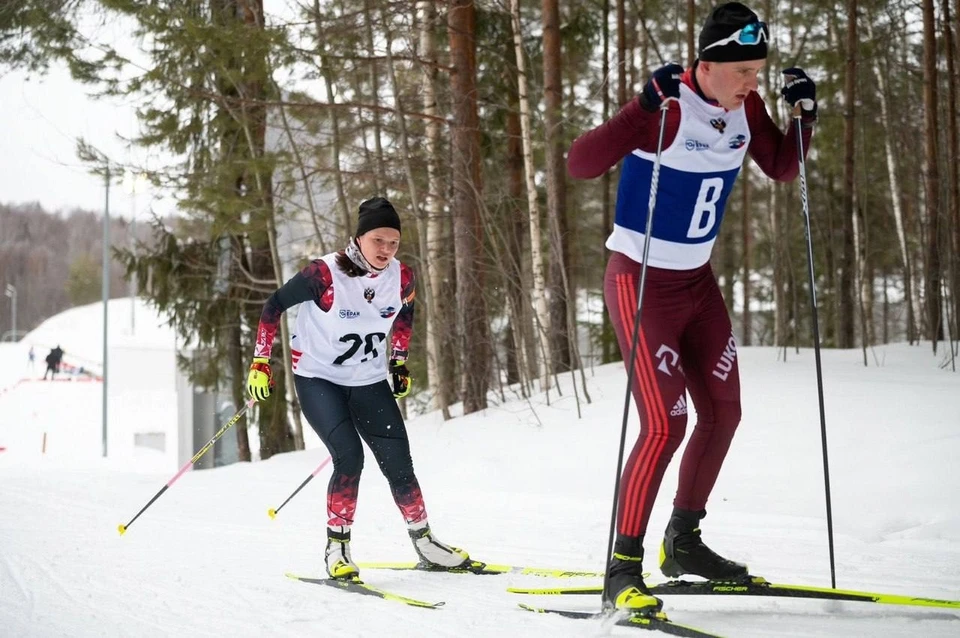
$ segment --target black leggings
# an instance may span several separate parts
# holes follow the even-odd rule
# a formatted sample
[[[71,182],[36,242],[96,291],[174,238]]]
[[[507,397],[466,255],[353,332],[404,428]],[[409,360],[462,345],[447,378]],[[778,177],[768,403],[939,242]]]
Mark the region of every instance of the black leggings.
[[[427,517],[420,488],[414,472],[407,433],[402,416],[386,380],[370,385],[354,387],[342,386],[320,378],[309,378],[295,375],[295,385],[303,413],[332,456],[333,472],[328,486],[327,505],[330,526],[351,525],[354,518],[360,477],[363,467],[364,455],[361,437],[367,443],[389,484],[395,502],[408,523],[419,522]]]

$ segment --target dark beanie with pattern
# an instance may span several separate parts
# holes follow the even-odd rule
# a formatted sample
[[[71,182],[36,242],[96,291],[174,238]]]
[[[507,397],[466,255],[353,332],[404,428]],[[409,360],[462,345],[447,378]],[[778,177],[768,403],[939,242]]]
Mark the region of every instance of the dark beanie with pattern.
[[[359,209],[359,216],[356,234],[358,237],[373,229],[387,227],[401,231],[400,217],[392,205],[386,198],[377,197],[361,202]]]
[[[710,47],[710,45],[729,37],[746,25],[759,22],[758,16],[746,6],[738,2],[731,2],[715,7],[706,20],[699,36],[699,59],[704,61],[719,62],[747,61],[766,59],[768,50],[766,29],[765,25],[763,39],[755,44],[741,44],[737,42],[728,42],[722,45]]]

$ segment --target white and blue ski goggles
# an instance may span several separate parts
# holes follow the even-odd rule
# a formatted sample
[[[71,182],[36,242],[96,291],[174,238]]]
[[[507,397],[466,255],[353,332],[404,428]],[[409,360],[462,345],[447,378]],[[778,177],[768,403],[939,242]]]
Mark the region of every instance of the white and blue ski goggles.
[[[768,41],[768,32],[766,22],[758,21],[746,25],[729,36],[723,39],[717,41],[703,48],[703,51],[716,47],[725,45],[731,43],[736,43],[742,45],[754,45]]]

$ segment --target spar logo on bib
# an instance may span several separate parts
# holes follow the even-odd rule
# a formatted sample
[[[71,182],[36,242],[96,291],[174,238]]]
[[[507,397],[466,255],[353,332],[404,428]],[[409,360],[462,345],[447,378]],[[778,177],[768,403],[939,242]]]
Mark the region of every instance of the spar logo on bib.
[[[347,309],[341,309],[339,312],[339,317],[342,319],[354,319],[360,317],[360,312],[358,311]]]

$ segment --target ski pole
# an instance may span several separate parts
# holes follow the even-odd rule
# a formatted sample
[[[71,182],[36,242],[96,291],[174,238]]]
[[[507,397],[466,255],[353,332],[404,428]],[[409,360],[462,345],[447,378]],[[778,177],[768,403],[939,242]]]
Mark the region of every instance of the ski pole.
[[[670,100],[665,100],[660,107],[661,112],[656,156],[652,172],[647,216],[644,237],[644,244],[640,278],[637,295],[637,307],[634,319],[634,327],[631,340],[631,349],[628,368],[628,376],[623,414],[622,426],[614,490],[603,585],[603,600],[607,600],[607,591],[609,584],[609,572],[606,568],[610,563],[612,558],[616,524],[618,502],[631,395],[631,391],[637,355],[637,346],[641,320],[643,296],[647,271],[647,267],[654,212],[656,202],[667,111]]]
[[[808,267],[810,282],[810,296],[812,312],[812,318],[820,420],[827,524],[831,583],[832,588],[836,588],[833,528],[826,427],[820,346],[820,338],[816,295],[811,226],[808,202],[802,134],[801,109],[799,101],[792,111],[796,124],[799,170],[800,192],[806,232]]]
[[[128,527],[168,489],[198,460],[206,453],[223,434],[237,422],[246,411],[254,405],[256,399],[250,398],[245,404],[230,420],[226,422],[214,436],[168,481],[126,525],[122,524],[118,525],[118,530],[121,536],[127,531]]]
[[[331,461],[332,457],[328,456],[288,497],[287,497],[280,506],[275,509],[268,509],[268,516],[272,519],[274,519],[277,513],[300,491]]]

